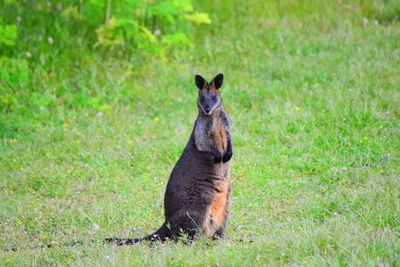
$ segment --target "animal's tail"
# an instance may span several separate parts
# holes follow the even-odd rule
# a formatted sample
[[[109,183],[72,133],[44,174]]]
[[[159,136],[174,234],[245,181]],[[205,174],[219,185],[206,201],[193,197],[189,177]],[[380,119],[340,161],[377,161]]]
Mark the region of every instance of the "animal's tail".
[[[138,242],[147,241],[152,241],[150,242],[159,241],[164,242],[172,237],[169,228],[165,222],[157,231],[152,234],[142,238],[107,238],[103,240],[103,244],[114,244],[118,246],[131,245]],[[54,243],[46,245],[35,247],[33,249],[51,248],[56,247],[68,247],[80,245],[93,244],[99,242],[94,239],[86,241],[73,241],[65,243],[60,244]],[[11,249],[7,249],[4,251],[18,251],[24,248],[12,248]]]
[[[38,246],[25,248],[23,247],[13,248],[7,249],[2,250],[7,252],[10,251],[11,251],[15,252],[28,249],[41,249],[45,248],[64,247],[68,247],[80,245],[87,245],[96,243],[96,240],[94,239],[90,239],[92,240],[80,241],[74,241],[58,244],[60,243],[53,243],[45,245]]]
[[[152,234],[142,238],[106,238],[103,243],[114,244],[118,246],[131,245],[133,245],[132,244],[144,241],[152,241],[150,242],[159,241],[164,242],[172,237],[171,236],[170,229],[169,229],[166,223],[163,223],[163,224],[157,231]]]

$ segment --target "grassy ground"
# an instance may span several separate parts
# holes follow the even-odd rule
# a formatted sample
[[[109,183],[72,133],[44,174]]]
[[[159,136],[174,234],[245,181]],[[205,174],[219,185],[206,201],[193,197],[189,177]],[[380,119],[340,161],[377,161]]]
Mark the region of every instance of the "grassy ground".
[[[227,265],[379,265],[395,266],[400,264],[400,44],[400,24],[390,20],[392,9],[355,1],[336,3],[310,0],[302,4],[294,1],[280,2],[198,2],[198,8],[211,14],[213,24],[195,29],[196,44],[165,61],[149,59],[139,67],[131,68],[128,62],[111,58],[94,58],[76,68],[64,68],[60,62],[45,69],[36,68],[32,74],[33,84],[42,89],[44,97],[62,89],[73,93],[76,88],[84,88],[108,102],[96,109],[89,105],[70,107],[65,99],[56,99],[49,104],[33,104],[18,111],[0,114],[1,139],[0,150],[0,265],[167,265],[171,266],[196,265],[222,266]],[[210,78],[218,72],[224,72],[223,100],[233,123],[234,152],[232,173],[233,195],[232,213],[227,234],[228,240],[216,242],[201,239],[192,246],[172,243],[150,245],[145,243],[129,247],[113,247],[97,243],[75,247],[36,248],[44,244],[115,237],[138,237],[154,231],[163,221],[163,195],[169,174],[188,139],[197,112],[193,76],[198,73]],[[14,247],[23,248],[14,252],[5,250]]]

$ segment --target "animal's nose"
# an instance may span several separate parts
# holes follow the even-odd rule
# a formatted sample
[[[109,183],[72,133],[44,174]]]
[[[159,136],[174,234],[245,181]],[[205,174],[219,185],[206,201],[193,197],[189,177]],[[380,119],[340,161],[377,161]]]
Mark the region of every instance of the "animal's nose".
[[[204,107],[204,110],[207,112],[205,113],[209,113],[211,111],[211,107],[207,105]]]

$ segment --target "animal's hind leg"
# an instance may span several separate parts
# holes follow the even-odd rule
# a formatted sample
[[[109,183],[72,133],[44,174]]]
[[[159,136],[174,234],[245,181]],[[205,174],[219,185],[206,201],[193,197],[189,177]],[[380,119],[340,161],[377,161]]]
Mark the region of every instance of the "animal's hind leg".
[[[170,238],[171,238],[171,234],[170,230],[167,225],[168,224],[164,222],[162,226],[155,232],[152,234],[141,239],[140,241],[146,240],[149,241],[159,241],[164,242]]]
[[[170,218],[169,223],[172,239],[176,239],[180,238],[185,233],[191,241],[196,238],[196,234],[200,232],[203,226],[204,218],[204,214],[198,211],[179,211]]]
[[[225,233],[225,227],[218,229],[215,233],[213,237],[214,241],[216,239],[224,239],[226,238]]]
[[[167,239],[171,237],[171,234],[169,229],[166,224],[167,223],[163,223],[163,224],[157,231],[152,234],[142,238],[106,238],[103,242],[110,244],[114,244],[118,246],[131,245],[135,244],[136,243],[144,241],[149,241],[153,242],[154,241],[159,241],[163,242],[167,240]]]
[[[224,239],[226,238],[225,234],[225,230],[227,226],[228,216],[228,215],[226,212],[224,215],[224,221],[222,225],[217,229],[216,230],[213,236],[213,239]]]

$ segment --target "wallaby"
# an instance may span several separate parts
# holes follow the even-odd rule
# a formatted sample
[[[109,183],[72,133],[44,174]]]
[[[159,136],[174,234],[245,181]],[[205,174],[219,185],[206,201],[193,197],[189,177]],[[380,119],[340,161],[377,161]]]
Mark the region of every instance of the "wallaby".
[[[202,234],[208,237],[224,239],[230,208],[230,202],[231,186],[229,181],[230,169],[230,160],[233,154],[232,148],[230,119],[224,109],[220,93],[220,89],[223,83],[223,74],[219,74],[209,83],[200,75],[195,75],[195,83],[198,89],[197,105],[199,113],[194,125],[193,131],[183,152],[171,173],[167,186],[164,199],[165,221],[157,231],[147,237],[134,239],[126,238],[107,238],[106,242],[121,245],[127,245],[146,240],[151,241],[165,241],[169,239],[177,239],[184,234],[191,240],[195,239],[198,234]]]
[[[122,246],[144,241],[159,241],[163,242],[169,239],[176,240],[184,234],[191,240],[195,239],[197,234],[202,234],[208,237],[224,239],[230,208],[230,202],[231,186],[229,181],[230,169],[230,160],[233,155],[229,117],[224,109],[220,93],[220,89],[223,83],[223,74],[219,74],[209,83],[200,75],[195,75],[195,83],[199,90],[198,94],[197,103],[199,113],[189,140],[182,154],[173,169],[168,182],[164,198],[165,222],[156,232],[143,238],[105,238],[105,242]],[[84,245],[84,241],[74,241],[61,245],[66,246]],[[50,248],[58,244],[50,244],[36,248]],[[18,248],[12,248],[11,251],[18,251]],[[90,239],[90,244],[96,241]]]

